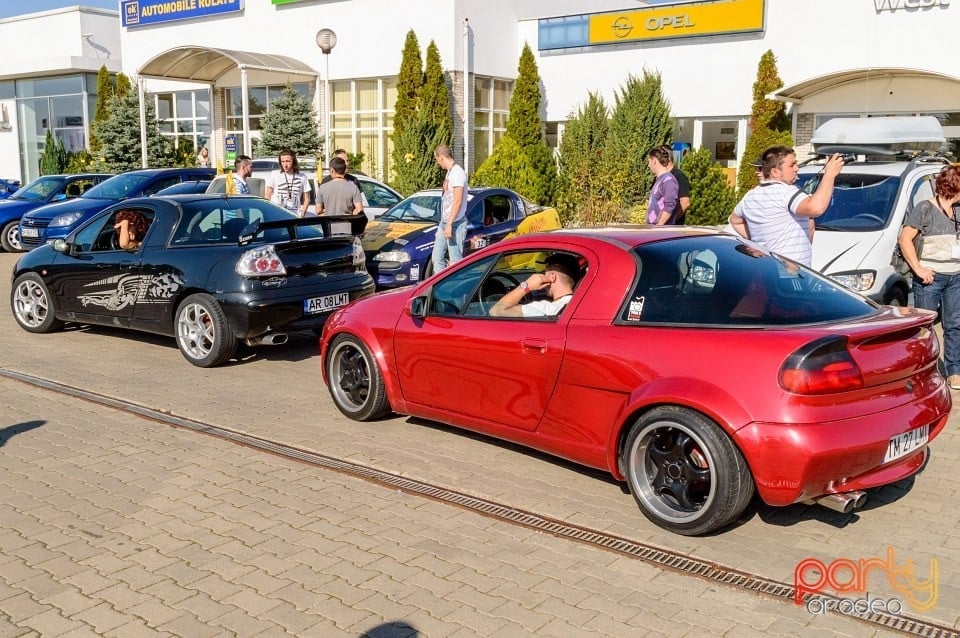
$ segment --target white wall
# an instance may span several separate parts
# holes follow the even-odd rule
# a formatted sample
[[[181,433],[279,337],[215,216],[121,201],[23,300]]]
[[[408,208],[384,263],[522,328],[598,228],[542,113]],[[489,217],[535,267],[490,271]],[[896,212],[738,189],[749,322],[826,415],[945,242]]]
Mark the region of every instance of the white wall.
[[[15,104],[15,100],[11,99],[0,100],[0,112],[5,108],[10,128],[0,126],[0,178],[7,179],[22,179],[19,158],[19,143],[17,130],[17,116]]]
[[[749,113],[758,62],[764,52],[771,49],[776,56],[779,73],[786,85],[842,70],[871,67],[892,67],[920,69],[960,77],[954,56],[938,46],[955,41],[960,22],[960,3],[923,9],[877,12],[875,0],[805,0],[801,3],[788,0],[766,0],[766,30],[762,34],[665,40],[632,46],[596,47],[581,52],[565,53],[544,52],[537,60],[546,90],[548,120],[563,120],[585,100],[588,91],[597,91],[610,99],[629,73],[640,75],[644,68],[661,73],[665,93],[677,117],[733,117]],[[532,20],[520,22],[520,37],[536,43],[538,22]],[[581,13],[594,12],[585,1]],[[622,3],[626,10],[637,9]]]

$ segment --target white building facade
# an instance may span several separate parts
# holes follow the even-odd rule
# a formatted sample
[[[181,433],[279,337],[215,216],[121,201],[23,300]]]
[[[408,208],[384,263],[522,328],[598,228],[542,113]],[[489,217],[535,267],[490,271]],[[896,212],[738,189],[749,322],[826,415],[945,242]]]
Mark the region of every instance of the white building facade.
[[[123,69],[155,105],[163,134],[209,146],[212,156],[225,162],[228,148],[256,155],[259,121],[278,92],[289,84],[314,103],[322,130],[329,120],[329,146],[365,154],[363,170],[389,180],[390,140],[397,75],[407,31],[415,31],[424,55],[430,40],[436,43],[450,82],[455,129],[455,151],[470,172],[486,157],[504,133],[511,91],[522,46],[527,42],[537,56],[549,143],[555,145],[567,120],[593,91],[602,94],[610,104],[630,73],[658,72],[676,121],[675,141],[709,148],[720,162],[734,169],[745,145],[758,63],[764,51],[773,50],[784,86],[775,95],[789,104],[798,149],[804,150],[815,126],[833,117],[867,117],[927,113],[939,117],[955,147],[960,137],[960,76],[950,54],[944,53],[960,28],[960,1],[935,0],[721,0],[666,3],[621,0],[409,0],[401,3],[369,0],[120,0],[119,31]],[[321,28],[335,31],[337,44],[325,55],[315,41]],[[66,39],[84,45],[84,26],[60,26]],[[10,136],[0,130],[0,145]],[[0,92],[0,105],[10,101]]]

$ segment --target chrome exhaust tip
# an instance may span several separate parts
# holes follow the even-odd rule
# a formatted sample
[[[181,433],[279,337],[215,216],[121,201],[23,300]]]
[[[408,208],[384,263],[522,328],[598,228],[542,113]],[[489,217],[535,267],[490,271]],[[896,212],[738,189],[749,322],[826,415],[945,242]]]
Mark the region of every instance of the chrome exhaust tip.
[[[861,507],[866,503],[867,495],[864,491],[858,490],[849,492],[833,494],[829,494],[809,499],[814,503],[843,514],[848,514]]]
[[[245,342],[247,346],[272,345],[280,345],[285,344],[288,340],[288,335],[283,333],[267,333],[267,334],[256,337],[246,339]]]

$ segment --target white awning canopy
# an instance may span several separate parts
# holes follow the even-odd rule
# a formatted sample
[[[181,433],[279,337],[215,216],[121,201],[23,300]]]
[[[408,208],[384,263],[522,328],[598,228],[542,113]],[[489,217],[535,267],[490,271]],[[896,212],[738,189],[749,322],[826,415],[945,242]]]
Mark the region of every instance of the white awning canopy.
[[[882,80],[892,78],[904,78],[939,79],[957,81],[956,77],[917,69],[897,68],[863,68],[841,71],[814,77],[780,89],[770,94],[769,98],[787,102],[801,102],[805,99],[820,92],[853,83],[871,80]]]
[[[319,73],[306,64],[290,57],[280,55],[221,49],[198,46],[184,46],[172,49],[157,55],[145,63],[138,71],[138,76],[157,78],[186,80],[213,84],[223,75],[234,69],[260,70],[279,73],[305,81],[313,81]]]

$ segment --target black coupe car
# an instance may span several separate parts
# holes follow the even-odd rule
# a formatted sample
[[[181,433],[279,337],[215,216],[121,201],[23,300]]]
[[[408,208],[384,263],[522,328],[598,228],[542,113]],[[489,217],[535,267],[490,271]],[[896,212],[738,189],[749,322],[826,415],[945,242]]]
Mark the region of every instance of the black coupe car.
[[[187,360],[200,367],[213,367],[230,359],[241,341],[250,345],[285,343],[287,330],[320,330],[330,312],[374,291],[374,282],[366,270],[360,236],[367,221],[365,216],[298,217],[258,197],[239,196],[182,195],[128,199],[106,209],[65,237],[22,256],[14,269],[10,303],[16,321],[25,330],[39,334],[60,328],[66,322],[116,326],[173,336]],[[134,219],[138,213],[147,226],[140,244],[121,249],[118,219]]]

